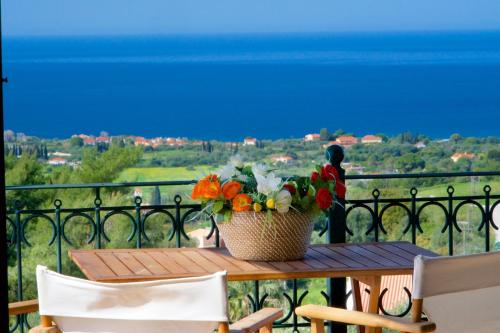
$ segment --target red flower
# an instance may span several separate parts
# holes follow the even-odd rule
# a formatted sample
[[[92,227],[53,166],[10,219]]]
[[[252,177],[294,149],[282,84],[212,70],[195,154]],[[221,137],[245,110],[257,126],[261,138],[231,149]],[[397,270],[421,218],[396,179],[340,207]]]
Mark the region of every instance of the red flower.
[[[284,183],[283,188],[289,191],[292,195],[296,193],[296,188],[291,184],[285,184]]]
[[[336,169],[331,164],[327,164],[321,168],[321,177],[323,181],[332,180],[340,180],[339,174],[338,173]]]
[[[311,181],[312,183],[316,182],[316,181],[318,178],[319,177],[319,173],[315,171],[311,174]]]
[[[346,191],[346,187],[344,182],[340,181],[340,178],[336,183],[335,190],[337,197],[343,199],[345,198]]]
[[[317,191],[316,198],[316,202],[321,209],[327,209],[331,206],[333,202],[333,198],[328,189],[326,188],[321,188]]]

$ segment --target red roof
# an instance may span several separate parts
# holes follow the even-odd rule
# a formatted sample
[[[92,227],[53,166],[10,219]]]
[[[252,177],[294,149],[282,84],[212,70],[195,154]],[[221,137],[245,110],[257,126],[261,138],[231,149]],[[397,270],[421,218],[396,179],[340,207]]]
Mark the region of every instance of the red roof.
[[[336,143],[342,145],[351,145],[357,143],[358,143],[358,139],[356,137],[352,136],[340,136],[336,138]]]
[[[366,135],[360,140],[363,142],[380,142],[382,141],[382,137],[377,136],[373,135]]]

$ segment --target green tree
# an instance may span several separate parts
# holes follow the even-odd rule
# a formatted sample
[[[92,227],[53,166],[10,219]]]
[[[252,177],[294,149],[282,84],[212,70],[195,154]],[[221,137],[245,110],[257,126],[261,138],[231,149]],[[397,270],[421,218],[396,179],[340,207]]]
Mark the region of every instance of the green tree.
[[[460,134],[456,133],[455,133],[450,136],[450,141],[454,142],[452,143],[457,143],[462,140],[462,136]]]
[[[500,161],[500,149],[493,149],[489,151],[488,150],[487,156],[488,160],[495,161]]]
[[[80,182],[85,183],[109,182],[117,178],[121,171],[128,167],[135,165],[139,160],[142,153],[142,149],[135,147],[130,147],[122,148],[112,145],[108,150],[102,153],[98,153],[95,149],[84,149],[82,161],[80,168],[76,171]]]
[[[160,205],[161,203],[161,193],[159,187],[160,186],[155,186],[151,194],[151,198],[150,203],[152,205]]]
[[[425,161],[416,154],[414,153],[406,153],[396,160],[395,163],[396,168],[397,168],[404,171],[404,172],[408,172],[418,168],[423,169],[425,166]]]
[[[327,128],[322,128],[320,131],[320,140],[323,141],[328,141],[330,137],[330,134]]]
[[[29,185],[44,184],[47,180],[42,165],[37,160],[35,156],[25,154],[18,158],[11,155],[6,157],[5,168],[6,185]],[[46,191],[7,191],[7,199],[8,205],[12,205],[15,201],[19,201],[23,207],[32,208],[36,208],[40,206],[47,197]]]
[[[73,147],[82,147],[84,144],[84,142],[82,138],[78,137],[72,137],[70,140],[70,146]]]

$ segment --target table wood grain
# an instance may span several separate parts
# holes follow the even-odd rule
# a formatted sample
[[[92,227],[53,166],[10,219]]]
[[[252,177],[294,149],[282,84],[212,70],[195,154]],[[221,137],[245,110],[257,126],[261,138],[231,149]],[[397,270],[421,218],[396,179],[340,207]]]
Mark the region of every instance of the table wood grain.
[[[437,256],[437,254],[407,242],[381,242],[377,243],[311,245],[304,259],[284,262],[263,262],[239,260],[231,256],[226,248],[162,248],[69,250],[70,257],[82,271],[88,279],[101,282],[128,282],[178,278],[205,275],[220,271],[227,271],[229,281],[288,279],[299,278],[357,277],[395,275],[411,274],[413,270],[413,260],[416,255]]]

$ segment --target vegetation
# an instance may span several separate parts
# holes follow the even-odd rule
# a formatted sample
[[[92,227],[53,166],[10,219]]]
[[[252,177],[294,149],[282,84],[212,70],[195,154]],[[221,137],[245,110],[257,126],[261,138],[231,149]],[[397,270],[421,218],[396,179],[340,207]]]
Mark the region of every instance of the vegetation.
[[[127,138],[112,138],[109,143],[86,147],[82,139],[50,140],[28,137],[17,138],[11,132],[6,145],[6,180],[9,185],[60,184],[181,180],[193,180],[219,168],[237,152],[245,162],[264,162],[278,168],[281,176],[297,175],[308,176],[315,165],[324,162],[324,146],[326,142],[346,133],[340,130],[331,133],[326,128],[320,132],[322,141],[305,142],[299,139],[261,140],[254,146],[212,141],[200,145],[190,141],[182,145],[161,145],[157,147],[137,147]],[[355,144],[345,150],[344,166],[348,174],[477,171],[500,171],[500,139],[495,137],[485,138],[466,138],[455,134],[448,140],[437,141],[421,135],[403,134],[392,137],[381,135],[384,142],[377,144]],[[455,187],[455,195],[480,194],[485,183],[491,185],[495,194],[500,186],[499,177],[483,177],[474,180],[462,177],[455,179],[429,178],[362,181],[347,181],[347,200],[370,198],[372,189],[380,188],[382,198],[409,197],[409,189],[414,186],[418,188],[418,196],[447,196],[446,187],[451,184]],[[32,246],[22,245],[24,299],[36,298],[34,271],[36,264],[45,264],[52,268],[56,267],[55,245],[48,245],[51,237],[50,222],[42,218],[34,218],[25,225],[26,238]],[[94,207],[95,192],[87,189],[58,189],[56,190],[7,191],[7,202],[9,209],[18,208],[29,209],[54,208],[54,199],[62,200],[62,207]],[[182,200],[189,200],[192,186],[152,186],[139,189],[128,187],[105,190],[100,193],[101,204],[106,207],[133,205],[133,192],[139,190],[146,204],[172,203],[174,195],[181,194]],[[435,206],[423,210],[420,220],[424,232],[418,235],[417,244],[447,254],[447,235],[441,232],[444,225],[444,216]],[[466,238],[456,237],[454,245],[457,252],[480,252],[485,241],[478,230],[481,218],[479,209],[466,206],[458,212],[459,221],[468,221]],[[172,224],[166,217],[152,216],[145,227],[149,240],[144,240],[144,246],[175,247],[175,239],[169,240]],[[131,247],[136,245],[126,240],[131,231],[130,221],[124,216],[113,216],[104,227],[109,240],[103,240],[103,247]],[[384,212],[383,223],[387,234],[381,233],[381,240],[409,240],[409,234],[402,234],[409,220],[401,207],[393,207]],[[83,217],[74,217],[66,226],[66,235],[74,247],[90,247],[87,241],[92,235],[92,226]],[[373,234],[365,235],[370,225],[370,217],[364,210],[356,209],[349,216],[348,225],[355,235],[349,237],[349,241],[364,241],[372,239]],[[252,283],[231,283],[232,316],[237,317],[250,308],[245,294],[250,293]],[[15,247],[9,247],[9,300],[17,299],[17,264]],[[300,290],[309,289],[310,293],[305,301],[320,303],[325,301],[320,291],[323,286],[323,280],[300,280]],[[280,284],[267,282],[260,285],[269,294],[268,303],[278,305],[283,302],[282,293],[290,287],[286,281]],[[65,254],[70,245],[63,243],[62,267],[64,273],[78,276],[82,275]],[[65,165],[49,165],[46,160],[56,152],[68,154]],[[202,221],[187,219],[187,231],[210,226]],[[323,242],[318,233],[324,225],[324,221],[317,221],[313,242]],[[475,157],[458,159],[455,163],[450,157],[458,152],[472,153]],[[182,246],[195,246],[197,242],[184,240]],[[8,231],[12,237],[13,231],[10,225]],[[276,157],[291,157],[285,160]]]

